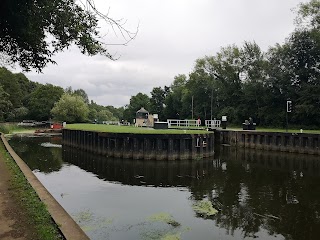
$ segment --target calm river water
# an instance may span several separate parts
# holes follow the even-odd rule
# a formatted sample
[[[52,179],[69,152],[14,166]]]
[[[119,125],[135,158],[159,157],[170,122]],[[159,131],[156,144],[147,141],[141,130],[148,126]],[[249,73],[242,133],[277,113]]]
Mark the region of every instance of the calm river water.
[[[61,147],[61,137],[48,138],[40,137],[13,137],[10,141],[11,146],[29,166],[43,184],[72,217],[77,221],[91,239],[131,240],[138,239],[182,239],[193,240],[222,239],[320,239],[320,157],[312,156],[267,152],[221,147],[212,159],[189,161],[150,161],[111,159],[70,148]],[[204,212],[199,212],[195,206],[209,202],[218,212],[214,215]]]

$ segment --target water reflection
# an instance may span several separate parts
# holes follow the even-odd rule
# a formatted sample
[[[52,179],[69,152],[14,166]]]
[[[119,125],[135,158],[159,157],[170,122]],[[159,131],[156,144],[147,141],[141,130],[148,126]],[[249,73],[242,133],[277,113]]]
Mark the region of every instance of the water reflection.
[[[25,160],[31,170],[35,171],[39,171],[45,173],[49,173],[60,170],[62,166],[63,162],[61,155],[61,141],[61,137],[57,136],[58,137],[22,137],[16,136],[9,140],[12,147],[18,154],[23,160]]]
[[[165,187],[190,186],[202,179],[209,177],[209,172],[220,165],[215,160],[187,161],[167,161],[145,160],[122,159],[108,158],[86,152],[85,154],[82,152],[76,149],[68,147],[63,147],[63,153],[62,153],[64,161],[71,163],[96,174],[101,179],[112,182],[119,182],[123,184],[140,186],[142,185],[158,187]],[[211,165],[216,165],[213,167],[209,166]]]
[[[191,196],[184,200],[193,203],[203,200],[209,200],[213,207],[219,211],[214,215],[208,215],[194,212],[189,215],[185,213],[176,213],[177,218],[184,216],[194,230],[184,234],[183,239],[210,239],[214,236],[224,239],[250,239],[254,238],[269,239],[318,239],[320,232],[320,221],[319,217],[320,205],[320,164],[317,156],[281,153],[223,147],[219,148],[214,158],[208,160],[190,161],[145,161],[137,160],[111,159],[66,147],[60,148],[43,148],[40,143],[47,142],[54,144],[60,144],[59,139],[35,139],[21,139],[11,140],[11,145],[33,170],[38,170],[45,173],[59,170],[63,164],[74,165],[94,174],[98,178],[106,182],[130,186],[146,186],[153,190],[158,188],[187,189]],[[210,220],[210,224],[206,223],[206,230],[193,235],[197,228],[194,218]],[[180,199],[179,190],[163,196],[163,198]],[[143,204],[150,204],[150,196],[141,206],[138,211],[144,212]],[[159,199],[160,208],[170,208]],[[133,197],[136,189],[131,191],[127,198]]]

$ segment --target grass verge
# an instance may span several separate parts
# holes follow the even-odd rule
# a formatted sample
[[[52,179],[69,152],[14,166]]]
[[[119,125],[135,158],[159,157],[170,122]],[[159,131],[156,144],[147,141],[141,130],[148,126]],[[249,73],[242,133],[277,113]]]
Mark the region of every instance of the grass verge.
[[[64,239],[60,233],[58,228],[52,219],[45,206],[26,179],[20,169],[16,164],[9,154],[6,150],[1,140],[0,142],[0,153],[3,157],[7,165],[11,172],[11,186],[10,186],[13,191],[13,196],[17,201],[22,209],[22,211],[26,211],[29,220],[35,228],[36,230],[37,239],[45,240],[49,240]]]
[[[0,123],[0,132],[5,133],[3,134],[18,133],[29,133],[34,132],[34,128],[28,128],[19,126],[15,123]]]
[[[141,127],[127,126],[108,125],[100,124],[67,124],[66,128],[69,129],[79,130],[96,131],[101,132],[120,133],[124,133],[145,134],[194,134],[207,133],[207,131],[205,130],[191,130],[169,129],[157,129]]]

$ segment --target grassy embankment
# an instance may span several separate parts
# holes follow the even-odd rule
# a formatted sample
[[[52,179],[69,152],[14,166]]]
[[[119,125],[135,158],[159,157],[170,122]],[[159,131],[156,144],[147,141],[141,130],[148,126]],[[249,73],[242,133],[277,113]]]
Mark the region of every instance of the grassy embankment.
[[[95,124],[67,124],[66,128],[69,129],[83,130],[92,131],[105,132],[120,133],[124,133],[145,134],[190,134],[207,133],[207,131],[202,129],[196,130],[190,130],[168,129],[155,129],[142,127],[126,126],[111,125]]]
[[[20,170],[20,169],[12,158],[6,150],[1,140],[0,141],[0,153],[8,167],[11,172],[11,178],[10,187],[12,191],[13,197],[19,204],[19,206],[16,206],[22,209],[20,210],[26,212],[29,220],[32,224],[36,230],[37,239],[48,240],[63,239],[63,238],[58,229],[58,227],[53,221],[43,202],[39,198]]]
[[[15,123],[0,123],[0,132],[4,133],[5,134],[23,133],[32,133],[36,130],[33,128],[28,128],[19,126]]]
[[[119,133],[124,133],[147,134],[185,134],[185,133],[189,134],[206,133],[207,131],[203,129],[195,130],[173,129],[156,129],[140,127],[128,126],[107,125],[99,124],[67,124],[66,128],[71,129],[83,130],[92,131],[106,132]],[[267,132],[286,132],[286,130],[278,128],[261,128],[257,127],[256,131]],[[303,130],[303,133],[307,133],[320,134],[320,130]],[[242,131],[242,128],[231,127],[227,127],[227,131],[228,130]],[[300,129],[289,129],[288,132],[291,133],[300,133]]]

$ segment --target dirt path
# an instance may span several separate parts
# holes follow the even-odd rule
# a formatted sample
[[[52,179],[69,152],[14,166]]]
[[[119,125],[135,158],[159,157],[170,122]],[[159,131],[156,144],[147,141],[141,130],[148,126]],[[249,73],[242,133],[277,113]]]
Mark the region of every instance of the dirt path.
[[[13,196],[14,189],[10,189],[10,179],[13,177],[7,166],[5,162],[4,156],[0,153],[0,240],[10,240],[14,239],[23,240],[36,239],[34,232],[35,232],[33,226],[26,220],[28,219],[24,212],[20,209],[19,203]]]

